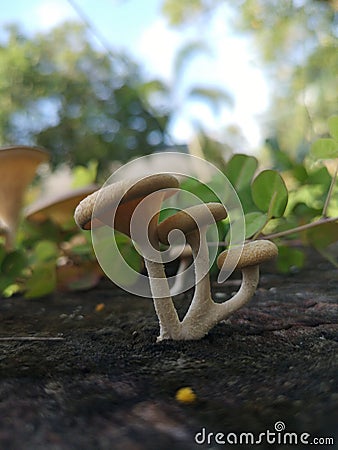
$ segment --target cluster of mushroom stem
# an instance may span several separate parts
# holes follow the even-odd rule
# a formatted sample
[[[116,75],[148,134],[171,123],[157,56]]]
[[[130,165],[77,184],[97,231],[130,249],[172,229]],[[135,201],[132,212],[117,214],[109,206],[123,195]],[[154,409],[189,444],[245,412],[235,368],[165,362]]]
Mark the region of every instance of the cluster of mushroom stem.
[[[117,182],[93,193],[80,202],[75,211],[75,220],[81,228],[88,229],[106,224],[131,237],[143,255],[149,279],[150,288],[160,328],[158,341],[167,339],[180,340],[194,340],[202,338],[218,323],[224,320],[250,300],[256,289],[259,279],[259,264],[276,256],[277,248],[271,241],[256,241],[245,244],[236,267],[242,270],[243,279],[240,289],[231,299],[221,303],[215,303],[211,296],[209,272],[209,252],[206,235],[207,230],[210,225],[227,217],[226,208],[220,203],[211,203],[196,205],[178,212],[158,224],[158,219],[162,200],[166,196],[175,194],[179,184],[176,178],[167,174],[150,175],[138,181]],[[195,289],[190,306],[184,317],[180,320],[173,301],[163,263],[153,258],[144,245],[145,236],[155,251],[160,251],[161,245],[172,245],[172,235],[176,231],[184,234],[187,244],[191,247],[195,272]],[[152,199],[142,211],[147,226],[140,225],[140,233],[131,235],[130,224],[133,215],[139,205],[152,193]],[[220,269],[227,263],[227,250],[219,255],[217,263]]]

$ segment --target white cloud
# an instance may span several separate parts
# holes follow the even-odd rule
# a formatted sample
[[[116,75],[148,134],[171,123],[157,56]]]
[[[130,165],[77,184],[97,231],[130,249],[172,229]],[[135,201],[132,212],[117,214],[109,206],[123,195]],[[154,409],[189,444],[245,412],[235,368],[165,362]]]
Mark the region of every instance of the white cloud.
[[[32,14],[35,18],[37,27],[44,30],[49,29],[63,22],[68,19],[77,19],[75,12],[67,2],[63,2],[56,0],[42,0],[36,7],[35,12]]]

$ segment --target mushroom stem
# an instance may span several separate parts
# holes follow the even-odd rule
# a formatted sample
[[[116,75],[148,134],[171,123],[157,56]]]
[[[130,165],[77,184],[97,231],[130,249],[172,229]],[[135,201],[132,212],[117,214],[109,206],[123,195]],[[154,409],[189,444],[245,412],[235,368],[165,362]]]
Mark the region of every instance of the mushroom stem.
[[[171,296],[174,296],[179,294],[183,292],[184,290],[184,274],[185,270],[189,267],[190,263],[190,261],[186,258],[181,258],[180,263],[179,261],[179,266],[175,275],[175,281],[171,288],[170,287],[170,292]]]
[[[244,267],[242,269],[242,281],[241,286],[238,292],[230,299],[220,304],[214,304],[217,308],[218,312],[218,316],[217,321],[224,320],[234,312],[239,309],[243,306],[251,299],[254,294],[258,284],[259,280],[259,265]]]
[[[189,318],[192,317],[196,320],[205,315],[209,308],[214,303],[211,297],[209,271],[209,252],[206,237],[206,229],[204,228],[192,232],[187,235],[187,241],[191,247],[194,259],[195,278],[196,282],[194,295],[189,309],[184,319],[183,323],[189,322]]]
[[[209,271],[209,252],[206,237],[206,229],[201,229],[192,232],[187,235],[187,242],[190,244],[194,258],[195,277],[196,283],[193,298],[190,306],[182,322],[182,330],[180,335],[180,339],[201,339],[217,322],[216,316],[217,310],[217,306],[211,298]]]
[[[259,265],[242,268],[242,283],[239,291],[230,299],[220,304],[213,301],[210,295],[210,287],[207,295],[206,287],[210,284],[208,280],[203,279],[202,289],[195,293],[193,301],[189,310],[182,323],[182,331],[179,339],[188,339],[193,340],[200,339],[206,335],[213,327],[221,321],[227,319],[229,316],[248,302],[254,294],[259,280]]]
[[[160,333],[157,339],[159,341],[166,339],[175,339],[175,336],[179,335],[181,329],[181,325],[171,297],[168,283],[163,265],[160,263],[144,258],[145,263],[148,273],[150,286],[153,298],[154,307],[159,321],[160,329]]]
[[[231,299],[220,304],[214,302],[211,296],[210,281],[208,270],[209,270],[209,252],[206,237],[206,229],[201,229],[199,233],[197,230],[187,235],[187,242],[190,244],[194,258],[194,262],[196,285],[194,295],[188,311],[182,322],[182,330],[180,336],[181,339],[199,339],[206,335],[216,324],[225,319],[248,302],[254,294],[259,281],[259,264],[242,268],[242,283],[240,289]]]

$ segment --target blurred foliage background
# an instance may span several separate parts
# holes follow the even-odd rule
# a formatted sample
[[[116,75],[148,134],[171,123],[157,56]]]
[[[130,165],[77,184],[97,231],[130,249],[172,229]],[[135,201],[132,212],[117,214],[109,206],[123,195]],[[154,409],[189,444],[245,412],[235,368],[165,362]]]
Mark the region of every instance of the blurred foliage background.
[[[145,76],[144,68],[129,57],[105,45],[99,46],[93,44],[94,27],[79,14],[79,22],[67,22],[45,32],[27,33],[16,24],[7,25],[0,33],[0,146],[20,144],[42,146],[51,153],[50,169],[42,174],[42,182],[29,191],[24,201],[28,203],[55,187],[53,177],[63,184],[64,191],[96,182],[101,183],[114,168],[138,156],[169,150],[188,152],[203,157],[217,165],[230,179],[242,200],[248,228],[247,238],[256,238],[262,234],[287,238],[280,245],[280,269],[285,272],[304,264],[304,255],[294,248],[294,235],[290,236],[287,231],[311,223],[310,232],[296,234],[296,245],[313,245],[338,266],[326,248],[338,239],[337,163],[338,159],[337,115],[330,124],[329,117],[338,113],[338,0],[240,0],[234,3],[227,0],[162,0],[161,13],[170,26],[188,36],[175,56],[174,74],[170,82],[154,77]],[[207,51],[203,36],[215,14],[222,18],[224,4],[228,8],[224,26],[229,26],[229,14],[233,34],[251,39],[270,84],[271,94],[269,106],[262,119],[263,143],[254,156],[243,155],[241,144],[245,121],[239,128],[228,126],[226,134],[210,132],[201,121],[194,121],[194,138],[177,146],[169,127],[189,99],[197,98],[217,115],[222,106],[232,110],[235,103],[230,91],[201,83],[182,91],[182,81],[192,56]],[[79,235],[73,221],[61,227],[49,219],[35,227],[24,220],[18,232],[18,248],[8,254],[0,244],[0,290],[9,295],[24,289],[28,297],[44,295],[60,285],[64,288],[85,288],[94,285],[102,274],[96,263],[88,236]],[[133,265],[136,257],[129,242],[121,238],[121,244]],[[283,207],[276,208],[267,192],[272,184],[276,186],[275,193]],[[265,168],[277,170],[264,174],[258,179],[257,172]],[[204,187],[194,186],[193,191],[202,197]],[[311,144],[319,138],[323,138],[311,152]],[[43,277],[47,284],[40,284]],[[49,188],[44,184],[48,178]]]
[[[92,31],[86,23],[66,23],[50,31],[27,35],[16,25],[9,25],[3,31],[0,43],[0,145],[24,143],[44,146],[52,152],[52,162],[54,166],[60,163],[83,164],[94,158],[99,161],[99,172],[110,162],[116,160],[125,162],[136,156],[163,149],[175,143],[168,132],[168,125],[173,115],[179,114],[180,105],[189,97],[195,96],[209,104],[217,112],[217,105],[224,104],[231,110],[231,93],[209,86],[197,85],[178,101],[175,92],[179,90],[180,78],[192,55],[205,51],[202,32],[210,26],[210,16],[223,13],[219,8],[227,4],[232,16],[233,32],[250,38],[255,44],[270,82],[272,95],[262,130],[274,164],[281,165],[273,156],[275,150],[285,152],[300,161],[305,157],[312,139],[327,133],[327,118],[337,111],[338,80],[337,23],[338,0],[242,0],[236,3],[225,0],[163,0],[162,13],[169,23],[184,34],[187,27],[195,29],[199,40],[192,42],[189,37],[176,56],[175,75],[170,86],[162,80],[145,78],[141,68],[128,57],[110,49],[99,50],[92,43]],[[226,142],[216,142],[215,136],[207,136],[202,123],[196,123],[196,133],[203,142],[207,156],[217,161],[220,154],[228,158],[232,151],[241,151],[238,144],[238,132],[229,131]],[[264,159],[264,148],[259,155]]]
[[[337,77],[338,63],[338,0],[242,0],[234,3],[224,0],[190,0],[183,2],[176,0],[164,0],[163,10],[174,27],[196,26],[201,27],[208,27],[208,16],[225,3],[232,9],[234,31],[250,37],[255,44],[272,86],[272,96],[265,120],[266,126],[265,133],[267,145],[271,148],[280,150],[296,158],[301,161],[308,151],[309,143],[317,136],[327,133],[327,118],[338,110],[338,81]]]
[[[63,162],[71,164],[86,164],[88,160],[94,158],[98,160],[102,169],[109,161],[118,160],[124,162],[135,156],[151,152],[164,143],[166,117],[159,113],[155,114],[140,95],[142,83],[137,66],[122,55],[105,54],[94,49],[89,40],[84,25],[67,23],[45,34],[40,33],[32,37],[26,37],[15,24],[7,28],[6,37],[0,48],[0,95],[2,107],[0,114],[0,140],[2,144],[37,144],[52,151],[52,161],[54,166]]]

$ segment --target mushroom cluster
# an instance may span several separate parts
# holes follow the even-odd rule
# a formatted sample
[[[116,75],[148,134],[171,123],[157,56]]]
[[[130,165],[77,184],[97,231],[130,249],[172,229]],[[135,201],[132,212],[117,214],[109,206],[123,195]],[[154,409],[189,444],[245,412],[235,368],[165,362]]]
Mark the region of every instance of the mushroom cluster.
[[[143,257],[148,274],[150,288],[160,328],[158,342],[165,339],[182,340],[194,340],[202,338],[217,324],[248,302],[254,293],[259,279],[259,264],[277,256],[277,247],[270,241],[252,242],[244,245],[242,253],[238,261],[237,268],[242,270],[243,279],[240,291],[230,299],[222,303],[217,303],[211,298],[209,272],[209,252],[206,235],[209,226],[227,217],[226,208],[220,203],[211,203],[195,205],[180,211],[159,223],[159,214],[162,202],[165,198],[176,193],[179,186],[177,178],[168,174],[155,174],[140,179],[115,182],[91,194],[80,202],[75,211],[74,218],[79,227],[86,230],[106,225],[131,237],[136,247]],[[186,243],[191,249],[195,274],[195,290],[190,306],[184,317],[180,320],[173,302],[163,262],[154,256],[154,252],[161,255],[164,248],[178,243],[182,246],[182,234]],[[227,264],[227,250],[219,255],[217,263],[222,271]],[[137,229],[131,225],[137,214]]]

